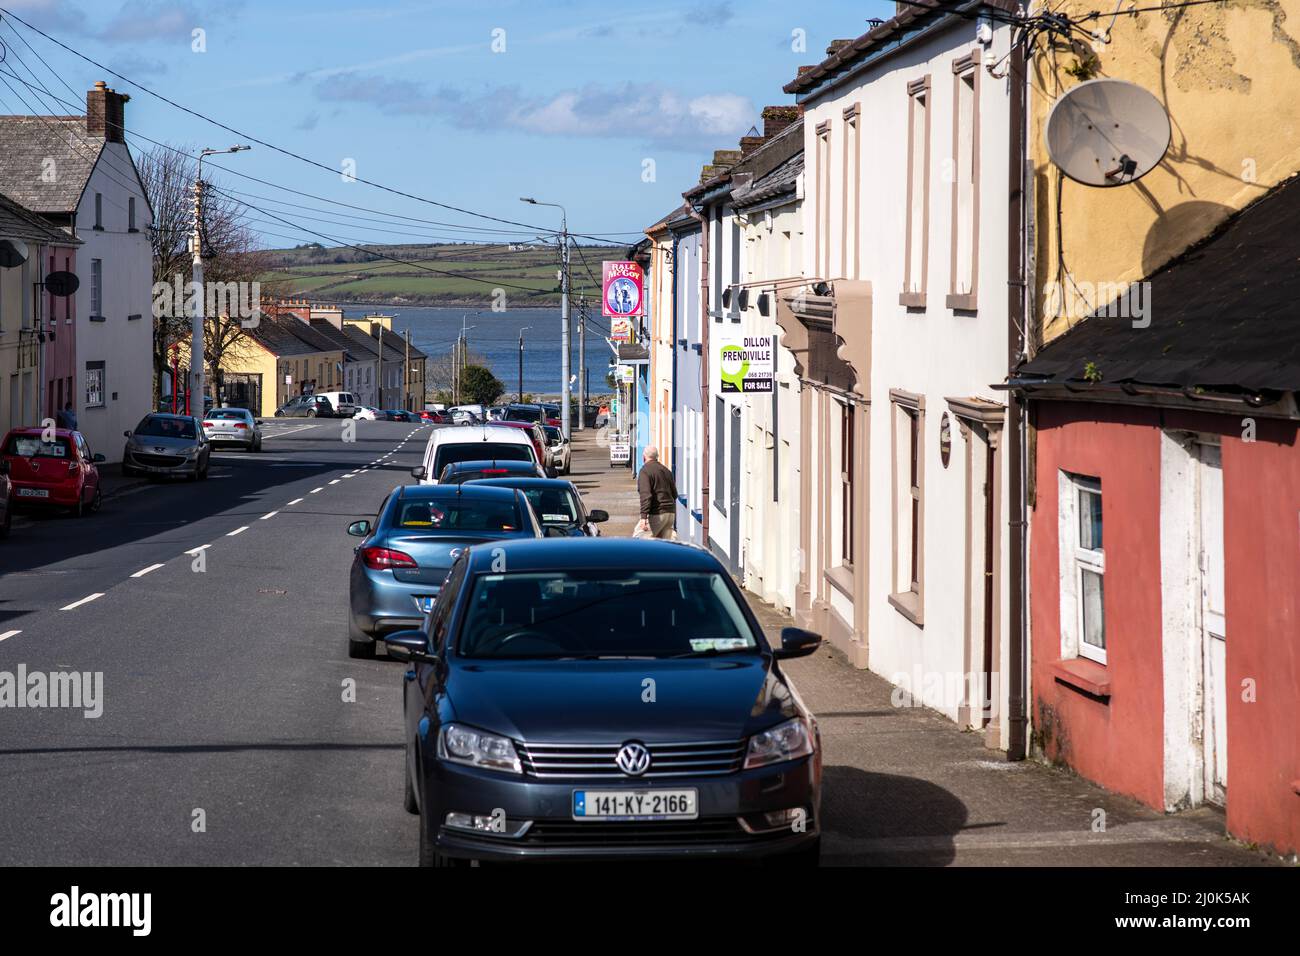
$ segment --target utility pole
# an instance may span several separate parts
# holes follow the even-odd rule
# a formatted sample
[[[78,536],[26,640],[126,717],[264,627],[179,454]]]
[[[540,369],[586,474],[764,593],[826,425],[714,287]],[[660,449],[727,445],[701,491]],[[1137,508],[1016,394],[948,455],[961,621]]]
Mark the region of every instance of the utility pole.
[[[403,387],[404,397],[404,407],[411,411],[410,390],[410,331],[408,327],[404,332],[405,342],[404,371],[404,383]]]
[[[385,401],[384,396],[383,359],[383,333],[384,329],[382,323],[378,326],[378,370],[379,402],[381,409],[388,407]]]
[[[203,196],[205,186],[202,176],[203,159],[208,156],[250,150],[248,145],[236,145],[222,150],[204,149],[199,153],[194,191],[194,221],[191,239],[192,253],[192,281],[196,294],[192,295],[190,366],[190,390],[187,399],[187,414],[204,414],[204,376],[205,364],[204,323],[205,289],[202,250]],[[191,399],[196,399],[199,407],[196,411],[190,408]]]
[[[531,327],[522,327],[519,331],[519,350],[518,373],[518,393],[517,402],[523,403],[524,389],[523,385],[524,377],[523,367],[524,363],[524,343],[523,332],[531,329]]]
[[[562,217],[562,227],[560,232],[561,254],[561,288],[562,356],[561,373],[562,377],[561,428],[564,439],[571,438],[571,388],[570,377],[571,356],[569,299],[569,244],[567,230],[567,212],[561,204],[540,202],[530,197],[521,197],[521,201],[529,204],[550,206],[561,209]]]
[[[587,309],[585,293],[580,298],[579,317],[578,396],[578,416],[577,429],[581,431],[585,430],[586,384],[585,339],[585,328],[587,316]]]

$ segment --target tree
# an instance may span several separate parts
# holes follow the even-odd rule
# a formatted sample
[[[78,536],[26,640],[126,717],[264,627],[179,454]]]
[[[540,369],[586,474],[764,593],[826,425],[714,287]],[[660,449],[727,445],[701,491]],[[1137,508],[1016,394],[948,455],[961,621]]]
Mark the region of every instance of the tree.
[[[462,401],[466,404],[480,404],[485,406],[493,404],[505,391],[505,385],[486,368],[480,365],[470,365],[464,368],[461,386]]]
[[[153,252],[153,281],[173,286],[178,275],[183,289],[191,279],[192,254],[189,247],[194,215],[195,147],[158,145],[140,155],[137,166],[155,219],[150,235]],[[267,254],[256,247],[256,238],[244,221],[246,211],[242,204],[210,188],[205,192],[203,243],[205,283],[253,282],[267,270]],[[221,394],[221,359],[249,336],[238,316],[207,316],[205,323],[205,356],[208,366],[207,377],[217,398]],[[169,363],[168,349],[175,342],[189,343],[192,322],[181,302],[173,301],[170,309],[154,310],[168,313],[155,316],[153,352],[155,405],[159,398],[162,376]]]

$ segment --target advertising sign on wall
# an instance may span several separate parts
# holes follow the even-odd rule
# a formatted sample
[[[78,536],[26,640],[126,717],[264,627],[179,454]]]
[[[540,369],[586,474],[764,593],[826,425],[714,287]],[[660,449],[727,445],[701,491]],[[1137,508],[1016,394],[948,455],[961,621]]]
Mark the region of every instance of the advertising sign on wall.
[[[750,392],[771,392],[773,388],[774,362],[773,358],[774,336],[769,334],[727,336],[720,342],[718,356],[721,391],[725,393]]]
[[[632,329],[632,320],[628,318],[619,318],[615,317],[610,319],[610,341],[617,343],[631,343],[633,340]]]
[[[632,261],[603,261],[602,266],[602,308],[604,316],[613,318],[637,316],[643,314],[643,305],[644,277],[640,265]]]

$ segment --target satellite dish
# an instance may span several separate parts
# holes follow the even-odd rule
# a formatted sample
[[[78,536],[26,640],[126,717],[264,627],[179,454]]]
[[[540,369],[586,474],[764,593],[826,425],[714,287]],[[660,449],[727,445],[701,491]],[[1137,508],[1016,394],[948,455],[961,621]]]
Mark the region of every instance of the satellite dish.
[[[27,261],[29,254],[28,247],[22,241],[15,239],[0,239],[0,268],[14,268],[20,266]]]
[[[50,272],[45,278],[44,285],[47,292],[56,297],[67,297],[72,295],[79,289],[79,279],[74,273],[65,271]]]
[[[1084,82],[1061,96],[1049,112],[1046,129],[1047,147],[1052,161],[1071,179],[1085,185],[1103,187],[1124,185],[1140,179],[1161,161],[1170,144],[1171,132],[1169,117],[1160,101],[1146,89],[1125,81],[1101,78]]]

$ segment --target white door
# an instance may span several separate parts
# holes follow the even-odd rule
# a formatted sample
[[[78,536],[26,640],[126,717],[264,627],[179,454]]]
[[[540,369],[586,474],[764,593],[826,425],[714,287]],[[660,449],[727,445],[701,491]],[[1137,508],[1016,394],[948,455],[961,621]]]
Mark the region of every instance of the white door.
[[[1227,758],[1226,719],[1226,626],[1224,592],[1223,484],[1220,445],[1202,444],[1199,468],[1200,558],[1201,584],[1204,708],[1203,725],[1205,792],[1207,800],[1221,805],[1226,802]]]

